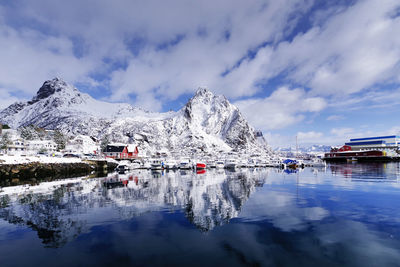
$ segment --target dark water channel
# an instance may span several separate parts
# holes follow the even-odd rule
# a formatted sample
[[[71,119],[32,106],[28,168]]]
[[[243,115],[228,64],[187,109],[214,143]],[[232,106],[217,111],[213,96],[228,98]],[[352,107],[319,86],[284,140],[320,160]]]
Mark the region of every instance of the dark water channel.
[[[384,164],[351,164],[331,165],[324,169],[307,168],[291,173],[275,169],[247,169],[230,172],[223,170],[215,170],[198,173],[181,171],[167,172],[138,171],[125,174],[111,174],[107,177],[95,178],[76,178],[45,182],[35,185],[24,185],[0,188],[0,266],[400,266],[400,163]]]

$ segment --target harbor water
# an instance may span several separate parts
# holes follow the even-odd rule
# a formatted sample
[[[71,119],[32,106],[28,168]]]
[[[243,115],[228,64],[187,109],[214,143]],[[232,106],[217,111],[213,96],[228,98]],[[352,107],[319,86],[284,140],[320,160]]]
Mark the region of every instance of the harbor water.
[[[0,266],[400,266],[400,163],[348,164],[332,164],[324,168],[308,168],[297,170],[281,170],[273,168],[254,169],[186,171],[180,170],[167,172],[140,170],[122,174],[114,173],[98,178],[81,177],[0,188]]]

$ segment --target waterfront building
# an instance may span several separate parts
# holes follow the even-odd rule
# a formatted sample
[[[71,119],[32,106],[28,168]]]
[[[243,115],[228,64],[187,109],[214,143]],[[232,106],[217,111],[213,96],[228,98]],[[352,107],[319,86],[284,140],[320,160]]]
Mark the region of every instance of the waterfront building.
[[[386,161],[391,160],[400,160],[399,153],[400,137],[395,135],[389,136],[383,136],[362,138],[358,138],[350,139],[350,142],[346,142],[345,145],[340,148],[332,148],[330,152],[325,154],[324,159],[327,160],[384,160]]]
[[[117,159],[134,159],[138,157],[139,150],[138,150],[137,146],[133,145],[115,144],[110,144],[106,146],[107,147],[103,150],[103,154],[107,157]]]
[[[351,147],[351,150],[355,151],[358,150],[369,150],[373,149],[377,150],[388,149],[392,149],[396,150],[399,148],[400,144],[400,136],[394,135],[390,135],[392,136],[380,136],[376,137],[358,138],[350,139],[350,142],[346,142],[345,145]]]

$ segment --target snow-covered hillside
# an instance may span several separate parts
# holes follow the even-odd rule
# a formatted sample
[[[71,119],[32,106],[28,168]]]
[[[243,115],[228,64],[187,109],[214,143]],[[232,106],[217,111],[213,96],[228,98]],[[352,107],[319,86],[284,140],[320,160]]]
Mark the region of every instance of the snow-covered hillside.
[[[266,149],[266,142],[260,142],[253,129],[243,117],[237,107],[233,105],[223,96],[217,96],[205,88],[199,88],[196,93],[181,110],[174,112],[158,113],[145,111],[127,104],[111,103],[96,100],[89,95],[81,92],[61,79],[57,78],[45,82],[30,102],[17,102],[0,112],[0,122],[15,128],[29,125],[33,125],[52,130],[58,129],[67,134],[73,135],[82,134],[100,138],[108,135],[113,142],[126,142],[137,133],[145,135],[150,145],[157,149],[165,148],[171,151],[213,151],[228,151],[232,149],[237,150],[261,151]]]

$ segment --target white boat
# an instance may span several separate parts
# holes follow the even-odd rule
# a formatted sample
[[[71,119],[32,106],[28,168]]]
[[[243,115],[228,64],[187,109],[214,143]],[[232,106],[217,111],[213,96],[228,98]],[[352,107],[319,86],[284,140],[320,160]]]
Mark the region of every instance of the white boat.
[[[278,158],[273,158],[269,161],[271,162],[269,163],[271,167],[282,167],[283,165],[282,161]]]
[[[144,162],[142,168],[147,169],[151,169],[151,162],[147,160],[145,161]]]
[[[261,158],[261,167],[266,167],[270,164],[269,159],[265,158]]]
[[[172,159],[167,159],[164,164],[164,167],[167,169],[174,169],[178,168],[178,164],[176,160]]]
[[[117,171],[124,172],[122,171],[126,171],[130,169],[130,165],[131,165],[130,161],[125,160],[121,160],[123,161],[120,161],[117,167],[116,166]]]
[[[225,168],[231,169],[235,169],[236,168],[238,163],[237,164],[237,159],[233,158],[229,158],[225,160]]]
[[[243,160],[238,161],[238,167],[244,168],[248,167],[248,160],[246,159],[241,159]]]
[[[250,158],[250,159],[247,160],[247,166],[250,168],[254,168],[255,166],[254,160]]]
[[[215,166],[217,169],[221,169],[225,168],[225,161],[223,160],[219,160],[215,161]]]
[[[208,160],[206,161],[207,167],[208,168],[216,168],[216,162],[213,160]]]
[[[182,169],[192,169],[193,167],[193,166],[192,162],[190,158],[182,158],[179,163],[179,168]]]
[[[161,170],[163,168],[162,164],[163,164],[161,159],[155,158],[153,159],[151,159],[150,163],[152,171],[153,170]]]
[[[141,162],[140,162],[136,160],[134,161],[130,164],[130,169],[140,169],[142,166]]]

